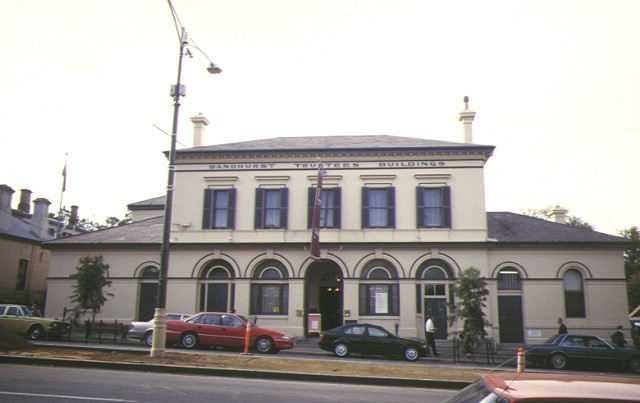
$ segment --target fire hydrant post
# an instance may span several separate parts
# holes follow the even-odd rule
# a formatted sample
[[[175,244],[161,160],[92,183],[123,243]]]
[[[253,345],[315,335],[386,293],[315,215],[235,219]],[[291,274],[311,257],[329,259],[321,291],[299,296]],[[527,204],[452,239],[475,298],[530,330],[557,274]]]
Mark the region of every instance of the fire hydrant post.
[[[244,351],[241,355],[250,355],[249,351],[251,332],[251,319],[247,321],[246,333]]]
[[[520,347],[518,351],[517,356],[517,372],[520,373],[525,371],[525,353],[524,348]]]

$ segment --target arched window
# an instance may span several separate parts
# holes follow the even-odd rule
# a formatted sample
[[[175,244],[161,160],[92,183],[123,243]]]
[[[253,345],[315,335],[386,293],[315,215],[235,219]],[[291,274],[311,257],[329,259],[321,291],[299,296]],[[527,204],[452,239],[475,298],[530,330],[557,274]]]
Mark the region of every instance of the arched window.
[[[511,267],[508,267],[501,269],[498,275],[498,290],[521,290],[521,282],[520,275],[519,271]]]
[[[214,312],[226,312],[233,308],[234,296],[234,283],[233,285],[234,272],[229,263],[221,259],[217,259],[208,262],[203,268],[200,273],[200,288],[199,311]]]
[[[251,289],[251,314],[274,315],[284,315],[288,314],[288,277],[288,273],[283,264],[275,260],[269,260],[260,264],[254,271]]]
[[[145,279],[159,279],[159,269],[156,267],[150,266],[145,268],[140,276],[140,278]]]
[[[584,296],[583,277],[580,271],[574,269],[570,269],[565,272],[563,280],[564,287],[565,307],[565,316],[568,318],[584,318],[586,315]]]
[[[385,260],[378,259],[370,262],[363,268],[361,276],[362,281],[360,285],[360,315],[371,316],[399,315],[399,287],[397,281],[398,277],[397,270],[394,265]]]

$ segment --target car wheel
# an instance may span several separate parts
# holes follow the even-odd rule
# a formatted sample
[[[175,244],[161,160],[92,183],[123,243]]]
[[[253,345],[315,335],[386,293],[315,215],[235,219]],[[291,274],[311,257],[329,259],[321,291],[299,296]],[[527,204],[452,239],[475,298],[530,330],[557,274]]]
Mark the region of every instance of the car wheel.
[[[197,347],[199,342],[198,337],[196,334],[192,333],[187,333],[182,336],[182,337],[181,341],[183,346],[188,349],[193,349]]]
[[[273,340],[267,337],[261,337],[257,339],[255,343],[255,347],[258,352],[263,354],[272,353],[274,349],[274,345]]]
[[[148,347],[152,347],[153,339],[153,333],[154,332],[150,331],[145,334],[143,339],[145,343]]]
[[[341,342],[334,345],[334,352],[335,356],[342,358],[344,358],[349,357],[350,353],[350,351],[349,346],[344,343]]]
[[[44,328],[40,325],[35,325],[31,327],[30,327],[27,332],[27,339],[32,340],[39,340],[45,337],[45,332]]]
[[[632,372],[636,373],[640,373],[640,357],[633,357],[635,358],[631,358],[629,362],[629,367]]]
[[[404,359],[411,362],[414,362],[418,360],[420,355],[418,349],[412,346],[411,347],[407,347],[404,351]]]
[[[551,365],[554,369],[558,369],[560,370],[566,368],[567,364],[567,357],[562,354],[553,354],[550,359]]]

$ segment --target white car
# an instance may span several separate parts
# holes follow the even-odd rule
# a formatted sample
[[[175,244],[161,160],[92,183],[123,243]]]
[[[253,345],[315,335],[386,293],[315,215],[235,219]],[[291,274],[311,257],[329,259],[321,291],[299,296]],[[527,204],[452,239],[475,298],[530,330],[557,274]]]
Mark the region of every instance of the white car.
[[[127,333],[127,338],[131,339],[140,340],[150,347],[152,346],[152,341],[153,319],[143,322],[135,321],[131,322],[131,326]],[[167,320],[180,320],[192,316],[191,314],[169,313],[167,315]]]

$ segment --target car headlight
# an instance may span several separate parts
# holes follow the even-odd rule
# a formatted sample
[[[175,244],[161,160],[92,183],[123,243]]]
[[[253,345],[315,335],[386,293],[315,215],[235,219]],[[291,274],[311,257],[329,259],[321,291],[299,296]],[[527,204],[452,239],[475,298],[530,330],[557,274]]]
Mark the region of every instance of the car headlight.
[[[285,334],[280,337],[283,340],[288,341],[293,340],[293,337],[289,336],[291,335]]]

